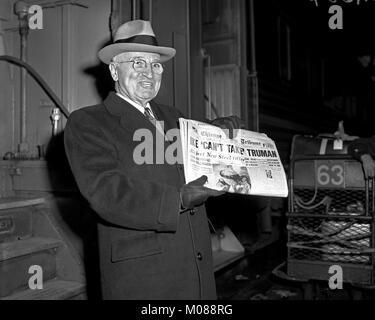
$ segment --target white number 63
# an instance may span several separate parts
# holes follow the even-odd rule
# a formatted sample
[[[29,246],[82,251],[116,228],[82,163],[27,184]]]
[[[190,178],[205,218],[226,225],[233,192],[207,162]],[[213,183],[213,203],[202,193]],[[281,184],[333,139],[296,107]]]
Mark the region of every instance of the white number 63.
[[[318,183],[321,185],[327,185],[331,183],[332,184],[336,186],[342,185],[344,182],[344,171],[343,166],[339,165],[332,165],[334,166],[330,167],[327,165],[322,165],[318,167],[317,174]]]

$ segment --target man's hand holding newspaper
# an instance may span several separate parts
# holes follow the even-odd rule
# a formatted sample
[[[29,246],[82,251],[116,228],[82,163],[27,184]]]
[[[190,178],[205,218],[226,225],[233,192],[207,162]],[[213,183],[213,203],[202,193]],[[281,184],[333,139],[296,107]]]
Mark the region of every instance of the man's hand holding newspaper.
[[[184,185],[180,191],[182,210],[191,209],[204,203],[209,197],[222,195],[226,192],[223,191],[219,191],[211,189],[203,186],[207,181],[207,176],[201,176],[201,177]]]

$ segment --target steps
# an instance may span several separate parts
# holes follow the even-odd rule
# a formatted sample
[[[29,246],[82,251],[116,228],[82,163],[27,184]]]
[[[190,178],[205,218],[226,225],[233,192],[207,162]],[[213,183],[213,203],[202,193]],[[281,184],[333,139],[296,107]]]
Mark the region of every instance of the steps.
[[[43,198],[17,198],[13,197],[15,198],[0,198],[0,210],[9,209],[19,208],[24,207],[36,205],[45,203],[45,199]]]
[[[53,239],[46,239],[34,237],[24,240],[17,240],[0,244],[0,297],[4,297],[21,288],[27,286],[29,278],[31,277],[33,273],[29,274],[29,268],[32,266],[37,265],[41,267],[43,272],[43,281],[50,279],[56,276],[56,267],[55,252],[61,243]]]
[[[47,214],[44,198],[1,198],[0,203],[0,300],[25,300],[44,299],[48,300],[73,299],[78,296],[84,296],[85,285],[78,281],[66,281],[78,278],[74,275],[68,274],[67,270],[72,270],[71,266],[72,262],[69,258],[68,247],[59,233],[58,228]],[[33,276],[35,271],[31,270],[30,266],[38,266],[42,269],[43,289],[30,290],[29,285],[29,279]]]
[[[73,281],[68,281],[53,279],[45,283],[43,289],[38,290],[33,290],[27,289],[8,296],[4,298],[0,298],[0,300],[69,300],[78,299],[85,294],[85,286],[81,283]]]
[[[0,243],[0,262],[27,255],[35,254],[41,251],[47,251],[50,249],[57,249],[61,242],[61,241],[54,239],[43,238],[35,237],[30,237],[32,238],[22,240],[18,240],[10,242]]]
[[[32,232],[32,222],[31,217],[32,213],[30,209],[34,206],[39,205],[45,203],[43,198],[26,199],[6,198],[0,198],[0,242],[9,241],[25,238],[31,236]]]

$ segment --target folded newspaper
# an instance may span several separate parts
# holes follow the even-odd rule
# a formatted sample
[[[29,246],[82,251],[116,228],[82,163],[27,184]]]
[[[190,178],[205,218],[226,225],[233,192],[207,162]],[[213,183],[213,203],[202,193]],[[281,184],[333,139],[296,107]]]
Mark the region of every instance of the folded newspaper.
[[[222,190],[233,193],[279,197],[288,197],[288,190],[285,172],[275,144],[266,134],[243,130],[238,130],[234,139],[229,139],[221,128],[202,122],[179,118],[184,166],[186,182],[190,182],[205,174],[208,178],[206,187],[217,190]]]

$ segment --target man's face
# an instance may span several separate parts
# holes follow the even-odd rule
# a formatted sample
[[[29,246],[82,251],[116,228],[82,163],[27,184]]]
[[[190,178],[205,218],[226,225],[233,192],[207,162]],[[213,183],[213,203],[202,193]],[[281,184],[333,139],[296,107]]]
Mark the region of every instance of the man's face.
[[[160,61],[160,55],[155,53],[135,52],[125,52],[114,57],[114,61],[109,66],[113,80],[116,81],[116,91],[136,102],[144,106],[157,95],[161,84],[162,74],[155,71],[151,64]],[[135,59],[138,63],[144,61],[146,62],[146,67],[140,71],[136,71],[133,66],[133,62],[128,61],[134,61]]]

